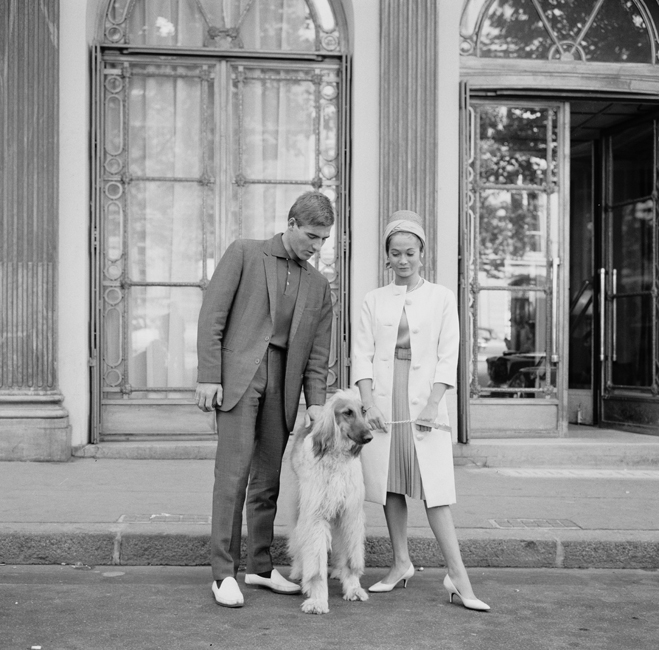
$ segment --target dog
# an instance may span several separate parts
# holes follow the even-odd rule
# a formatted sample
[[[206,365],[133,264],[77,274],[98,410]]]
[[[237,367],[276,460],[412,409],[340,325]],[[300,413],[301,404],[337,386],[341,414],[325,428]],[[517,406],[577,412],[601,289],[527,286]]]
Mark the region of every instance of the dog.
[[[328,614],[328,554],[331,550],[331,577],[341,579],[344,600],[368,600],[368,595],[359,582],[364,569],[365,518],[363,509],[364,491],[363,473],[359,456],[363,445],[372,440],[373,436],[363,416],[361,403],[355,391],[338,391],[327,401],[320,415],[312,426],[299,428],[294,435],[291,463],[297,482],[297,497],[296,520],[289,539],[289,550],[292,560],[291,579],[300,579],[303,593],[307,596],[301,607],[303,612],[313,614]]]

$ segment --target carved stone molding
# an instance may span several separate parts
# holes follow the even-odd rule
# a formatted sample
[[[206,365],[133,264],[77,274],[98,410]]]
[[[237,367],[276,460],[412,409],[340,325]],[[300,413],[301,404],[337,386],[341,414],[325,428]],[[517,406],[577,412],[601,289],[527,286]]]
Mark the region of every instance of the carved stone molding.
[[[433,281],[435,277],[437,198],[437,51],[437,0],[381,0],[380,37],[380,232],[382,236],[388,216],[396,210],[407,209],[415,211],[424,219],[427,238],[424,276]],[[390,278],[384,267],[384,251],[380,255],[380,276],[385,283]]]

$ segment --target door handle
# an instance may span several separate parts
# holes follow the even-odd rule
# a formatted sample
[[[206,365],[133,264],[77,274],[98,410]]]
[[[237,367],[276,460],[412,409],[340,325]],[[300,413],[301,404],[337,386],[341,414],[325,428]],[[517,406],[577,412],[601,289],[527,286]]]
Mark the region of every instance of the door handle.
[[[468,148],[469,152],[469,164],[473,163],[475,156],[475,112],[473,106],[468,106],[468,130],[469,144]]]
[[[612,359],[615,363],[617,359],[617,269],[612,269],[612,290],[611,294],[612,306]]]
[[[552,333],[551,356],[551,363],[558,363],[559,359],[559,355],[557,351],[558,343],[558,323],[557,312],[558,274],[558,268],[560,264],[560,258],[552,258]]]
[[[599,268],[600,284],[600,301],[599,299],[600,307],[600,361],[605,361],[605,306],[606,302],[605,298],[606,294],[606,272],[605,268]]]

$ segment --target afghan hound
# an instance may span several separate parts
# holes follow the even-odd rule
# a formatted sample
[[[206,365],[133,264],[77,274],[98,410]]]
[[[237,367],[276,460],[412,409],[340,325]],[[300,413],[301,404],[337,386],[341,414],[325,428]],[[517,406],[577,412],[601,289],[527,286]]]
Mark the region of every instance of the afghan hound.
[[[365,517],[363,509],[364,487],[361,463],[359,457],[363,445],[369,442],[373,437],[363,417],[361,403],[354,391],[338,391],[327,401],[319,418],[309,427],[300,427],[295,433],[291,458],[292,467],[297,480],[297,498],[296,521],[289,539],[289,552],[292,558],[291,579],[301,579],[302,592],[307,596],[301,607],[304,613],[323,614],[328,612],[328,554],[331,550],[331,577],[341,579],[344,600],[367,600],[368,596],[359,581],[364,569]]]

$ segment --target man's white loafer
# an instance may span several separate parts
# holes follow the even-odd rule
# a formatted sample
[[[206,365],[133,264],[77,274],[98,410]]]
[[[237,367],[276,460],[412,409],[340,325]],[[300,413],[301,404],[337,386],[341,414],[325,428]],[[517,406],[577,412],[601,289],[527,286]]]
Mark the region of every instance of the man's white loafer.
[[[245,574],[245,583],[249,585],[263,586],[270,589],[274,592],[282,594],[295,594],[301,592],[301,586],[286,579],[275,569],[272,569],[270,578],[266,578],[262,577],[257,574]]]
[[[222,580],[218,589],[217,581],[213,581],[212,586],[212,590],[216,603],[222,606],[235,608],[244,606],[244,599],[237,582],[233,577],[229,577]]]

